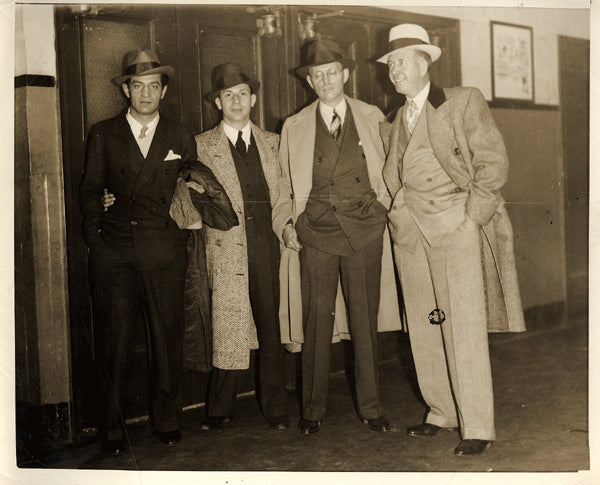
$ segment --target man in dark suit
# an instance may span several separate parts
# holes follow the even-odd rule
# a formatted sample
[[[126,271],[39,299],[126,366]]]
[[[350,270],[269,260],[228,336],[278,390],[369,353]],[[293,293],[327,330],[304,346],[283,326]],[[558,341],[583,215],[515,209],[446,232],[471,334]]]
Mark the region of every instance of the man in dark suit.
[[[422,395],[429,408],[425,422],[408,428],[409,437],[431,438],[443,430],[459,427],[463,439],[454,452],[458,455],[471,455],[483,452],[495,437],[493,395],[487,331],[524,331],[524,322],[516,274],[511,225],[500,191],[507,178],[509,162],[503,140],[485,100],[478,89],[461,87],[443,89],[430,83],[429,68],[441,55],[441,48],[430,44],[427,32],[416,24],[403,24],[390,29],[388,52],[378,60],[388,65],[390,79],[398,92],[406,97],[406,102],[398,109],[393,122],[382,124],[382,137],[388,152],[383,176],[394,200],[388,216],[394,244],[396,263],[401,279],[409,333],[418,381]]]
[[[389,326],[399,328],[398,302],[393,272],[382,271],[382,257],[387,260],[386,270],[391,270],[391,253],[386,226],[386,213],[389,207],[390,198],[382,178],[384,154],[378,127],[383,115],[379,109],[344,95],[344,87],[356,63],[344,57],[339,46],[330,40],[318,40],[308,46],[304,65],[296,71],[314,90],[319,99],[287,120],[283,127],[279,154],[281,169],[278,197],[273,209],[273,229],[286,248],[282,266],[283,281],[292,281],[295,264],[291,264],[299,254],[303,329],[302,364],[302,418],[297,426],[304,435],[317,432],[326,413],[331,347],[335,321],[342,312],[335,307],[340,283],[345,299],[352,342],[354,346],[356,390],[359,415],[372,430],[383,432],[390,429],[379,399],[377,360],[378,356],[377,333],[384,313],[392,314]],[[380,311],[380,289],[392,290]],[[297,296],[289,295],[290,308]]]
[[[102,328],[103,360],[107,378],[107,412],[103,432],[103,446],[106,451],[118,453],[123,449],[125,433],[123,406],[126,393],[127,369],[136,325],[143,310],[147,319],[151,361],[151,416],[160,441],[171,446],[181,439],[178,422],[181,405],[181,394],[184,282],[186,270],[186,232],[179,229],[168,213],[180,169],[184,163],[196,159],[195,143],[190,132],[160,115],[158,108],[167,90],[167,84],[175,69],[162,65],[155,53],[148,50],[131,51],[125,55],[123,74],[112,81],[122,88],[131,105],[116,117],[100,122],[92,128],[88,138],[86,166],[80,190],[84,236],[90,248],[90,265],[94,298],[95,321]],[[116,196],[116,202],[104,212],[101,199],[104,188]]]

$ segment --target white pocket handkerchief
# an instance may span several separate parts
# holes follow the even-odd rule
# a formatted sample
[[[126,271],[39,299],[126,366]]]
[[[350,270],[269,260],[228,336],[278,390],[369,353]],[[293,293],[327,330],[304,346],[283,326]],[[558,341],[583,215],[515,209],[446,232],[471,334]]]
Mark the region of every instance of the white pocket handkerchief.
[[[171,148],[163,161],[169,161],[174,160],[181,159],[181,156],[178,154],[174,153],[172,149]]]

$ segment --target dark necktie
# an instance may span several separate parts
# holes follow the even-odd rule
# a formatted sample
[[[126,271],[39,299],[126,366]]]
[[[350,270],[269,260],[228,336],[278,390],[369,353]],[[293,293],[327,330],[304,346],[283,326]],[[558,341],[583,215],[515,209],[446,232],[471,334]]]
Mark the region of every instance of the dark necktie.
[[[246,156],[247,149],[246,148],[246,144],[242,137],[242,131],[238,131],[238,137],[235,145],[237,150],[242,157],[245,158]]]
[[[337,112],[334,110],[329,132],[333,139],[337,142],[341,132],[341,120]]]

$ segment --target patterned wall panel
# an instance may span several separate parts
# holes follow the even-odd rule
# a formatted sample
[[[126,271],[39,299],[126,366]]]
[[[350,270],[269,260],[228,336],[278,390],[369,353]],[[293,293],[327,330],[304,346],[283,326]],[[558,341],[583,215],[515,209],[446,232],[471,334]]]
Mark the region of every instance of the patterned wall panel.
[[[211,128],[217,124],[220,119],[219,113],[215,106],[205,101],[204,96],[212,90],[211,73],[214,67],[225,62],[233,62],[239,64],[247,75],[262,82],[259,41],[255,31],[246,32],[242,31],[221,30],[208,29],[198,25],[198,60],[200,76],[199,83],[199,89],[203,98],[202,105],[202,130]],[[260,126],[262,118],[262,98],[259,90],[257,102],[251,114],[252,121]]]
[[[152,45],[151,21],[142,21],[134,19],[128,20],[109,18],[82,18],[82,22],[84,91],[85,103],[85,128],[86,134],[94,123],[115,116],[127,105],[121,89],[112,83],[111,79],[121,74],[123,54],[130,50],[148,48]]]

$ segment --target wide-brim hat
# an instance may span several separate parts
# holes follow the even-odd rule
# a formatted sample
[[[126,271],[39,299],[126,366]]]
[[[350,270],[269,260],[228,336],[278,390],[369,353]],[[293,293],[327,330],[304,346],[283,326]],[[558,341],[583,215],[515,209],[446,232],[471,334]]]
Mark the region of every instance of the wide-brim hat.
[[[347,68],[351,71],[355,68],[356,64],[354,60],[350,58],[345,58],[338,44],[333,41],[326,39],[320,39],[312,42],[306,46],[305,54],[302,66],[295,70],[296,74],[301,78],[305,78],[309,73],[309,68],[334,62],[338,62],[342,64],[343,68]]]
[[[212,91],[205,95],[205,99],[212,103],[219,95],[221,91],[241,84],[247,84],[250,88],[252,94],[255,94],[258,90],[260,86],[260,82],[247,76],[239,65],[234,63],[226,63],[214,67],[211,77],[213,91]]]
[[[146,49],[142,49],[127,52],[124,56],[122,75],[112,79],[112,82],[118,86],[120,86],[129,79],[134,76],[144,76],[154,74],[165,74],[171,79],[174,75],[175,71],[172,66],[162,65],[157,55],[153,51]]]
[[[431,44],[427,31],[421,26],[414,24],[401,24],[392,28],[389,33],[389,37],[388,52],[376,61],[387,64],[390,55],[398,51],[406,49],[413,49],[425,52],[431,57],[433,63],[441,56],[441,48]]]

